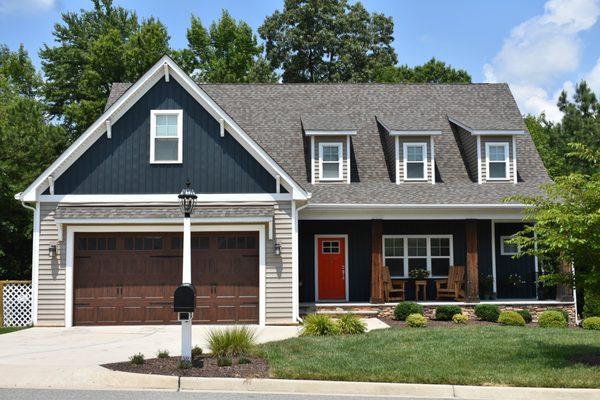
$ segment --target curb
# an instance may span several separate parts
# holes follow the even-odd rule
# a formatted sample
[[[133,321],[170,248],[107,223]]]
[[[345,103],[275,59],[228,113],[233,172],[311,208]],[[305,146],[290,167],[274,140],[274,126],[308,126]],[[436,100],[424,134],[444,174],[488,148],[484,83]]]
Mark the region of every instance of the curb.
[[[238,392],[265,393],[280,393],[317,395],[358,395],[381,396],[445,398],[507,400],[564,400],[576,398],[580,400],[600,400],[600,389],[573,389],[551,388],[505,387],[465,386],[447,385],[361,382],[268,379],[217,378],[180,377],[179,391]]]

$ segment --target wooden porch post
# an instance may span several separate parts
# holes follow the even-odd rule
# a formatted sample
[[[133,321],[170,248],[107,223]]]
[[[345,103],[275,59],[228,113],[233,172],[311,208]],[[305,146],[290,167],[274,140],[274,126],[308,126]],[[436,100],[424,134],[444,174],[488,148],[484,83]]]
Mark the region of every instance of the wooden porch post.
[[[382,276],[383,257],[382,254],[382,220],[372,220],[372,236],[371,240],[372,246],[372,263],[371,286],[371,303],[384,303],[384,294]]]
[[[570,302],[574,300],[573,295],[573,291],[571,286],[567,284],[558,284],[556,290],[556,301]],[[564,274],[571,274],[571,264],[566,260],[561,257],[560,266],[560,272]]]
[[[466,268],[466,302],[479,302],[478,264],[477,220],[466,220],[466,245],[467,249]]]

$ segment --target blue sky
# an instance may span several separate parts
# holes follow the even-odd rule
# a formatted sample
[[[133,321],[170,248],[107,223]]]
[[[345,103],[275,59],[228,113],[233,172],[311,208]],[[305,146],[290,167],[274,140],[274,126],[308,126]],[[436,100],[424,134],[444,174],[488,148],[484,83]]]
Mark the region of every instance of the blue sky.
[[[474,81],[497,81],[509,83],[522,111],[537,113],[544,111],[554,120],[561,116],[555,105],[558,93],[564,88],[572,92],[574,84],[585,77],[600,94],[600,0],[451,0],[424,1],[362,0],[369,11],[377,11],[393,17],[395,25],[394,43],[400,62],[412,65],[420,64],[434,57],[466,70],[473,76]],[[255,29],[276,9],[281,9],[284,0],[244,1],[223,0],[219,1],[189,0],[156,1],[150,0],[114,0],[117,4],[136,11],[140,17],[156,16],[168,26],[172,47],[179,48],[186,46],[185,34],[191,13],[199,16],[206,25],[220,16],[221,9],[228,9],[235,18],[243,19]],[[43,43],[53,44],[51,33],[54,24],[60,21],[60,13],[90,7],[91,2],[81,0],[0,0],[0,41],[15,49],[22,42],[39,67],[37,52]]]

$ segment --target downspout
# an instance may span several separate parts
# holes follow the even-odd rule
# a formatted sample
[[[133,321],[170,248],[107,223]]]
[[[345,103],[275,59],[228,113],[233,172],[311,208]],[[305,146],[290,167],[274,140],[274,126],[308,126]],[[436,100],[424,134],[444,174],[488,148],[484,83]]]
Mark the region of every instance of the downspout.
[[[308,196],[306,204],[296,208],[294,217],[296,226],[295,228],[296,232],[296,244],[297,249],[299,248],[298,244],[299,240],[298,237],[299,215],[299,211],[300,211],[308,206],[310,201],[311,195],[311,193],[308,193]],[[296,261],[298,273],[299,273],[299,250],[296,255]],[[298,317],[297,315],[296,319],[299,323],[303,323],[303,321],[298,312]],[[299,282],[299,281],[293,283],[297,286]],[[299,294],[298,295],[298,309],[299,307]],[[297,287],[297,288],[298,294],[299,292],[299,287]]]

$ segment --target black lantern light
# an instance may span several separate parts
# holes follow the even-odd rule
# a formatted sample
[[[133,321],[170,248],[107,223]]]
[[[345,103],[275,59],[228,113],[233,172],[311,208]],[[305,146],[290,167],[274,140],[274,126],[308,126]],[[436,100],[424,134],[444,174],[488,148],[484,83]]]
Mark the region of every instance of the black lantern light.
[[[181,211],[185,214],[185,217],[189,217],[193,211],[196,203],[197,196],[194,191],[190,186],[190,182],[189,179],[186,183],[186,187],[184,187],[178,197],[180,201],[180,207]]]

